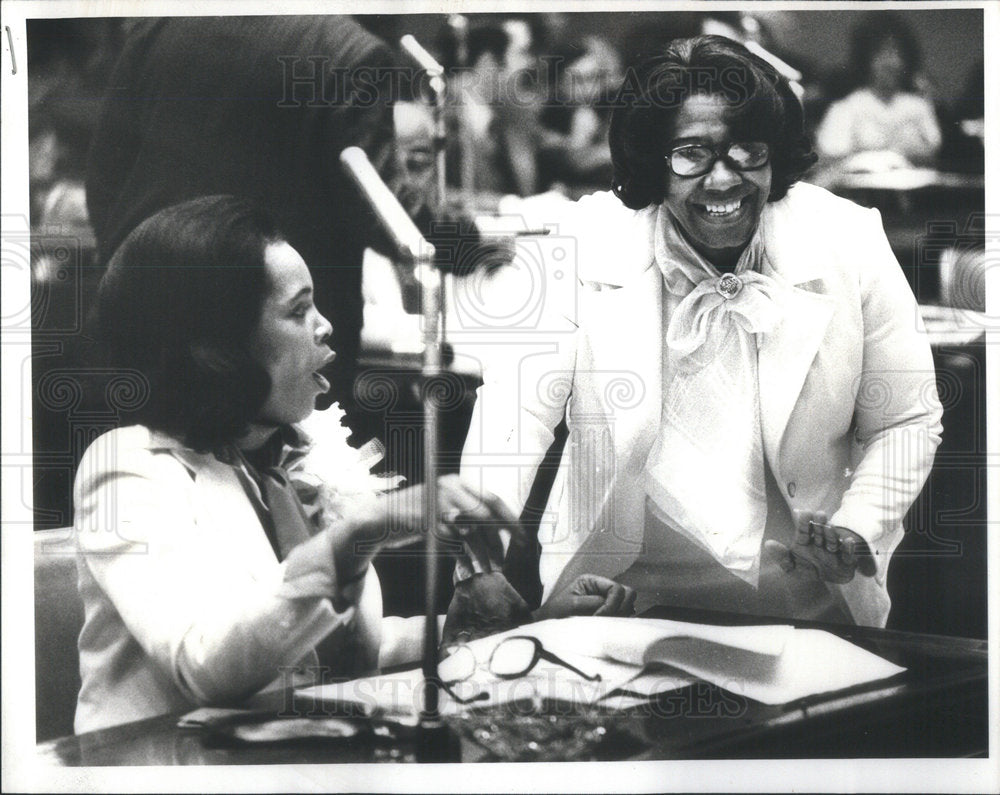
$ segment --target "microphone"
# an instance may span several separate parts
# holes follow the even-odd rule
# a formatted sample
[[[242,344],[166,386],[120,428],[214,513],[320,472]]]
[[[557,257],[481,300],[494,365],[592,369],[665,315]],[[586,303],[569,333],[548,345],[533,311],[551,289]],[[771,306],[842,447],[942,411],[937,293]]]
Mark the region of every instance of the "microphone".
[[[400,40],[400,46],[421,68],[425,70],[432,79],[436,77],[441,78],[444,74],[444,69],[422,45],[421,46],[414,36],[410,34],[406,34]]]
[[[761,45],[759,39],[761,32],[761,25],[758,19],[749,13],[743,13],[740,19],[740,25],[743,33],[742,42],[748,50],[768,63],[783,77],[787,80],[793,92],[801,102],[804,95],[804,89],[801,83],[803,76],[801,72]]]
[[[340,154],[340,161],[391,238],[401,259],[415,264],[422,290],[424,345],[422,374],[424,401],[424,479],[425,571],[425,614],[422,667],[424,680],[423,707],[420,717],[420,734],[417,750],[418,761],[431,762],[455,761],[459,753],[456,739],[441,718],[439,708],[438,646],[439,642],[436,597],[438,558],[436,531],[439,525],[438,494],[437,486],[439,418],[433,390],[425,387],[442,373],[441,354],[443,334],[440,272],[433,267],[434,247],[426,241],[372,165],[364,151],[358,147],[348,147]]]
[[[361,148],[353,146],[343,150],[340,156],[341,164],[363,195],[380,222],[389,234],[399,258],[409,263],[432,262],[435,252],[434,247],[421,234],[398,200],[381,178]]]
[[[748,40],[743,44],[746,48],[770,64],[780,74],[791,82],[800,82],[803,77],[801,72],[773,53],[765,48],[757,42],[753,40]]]

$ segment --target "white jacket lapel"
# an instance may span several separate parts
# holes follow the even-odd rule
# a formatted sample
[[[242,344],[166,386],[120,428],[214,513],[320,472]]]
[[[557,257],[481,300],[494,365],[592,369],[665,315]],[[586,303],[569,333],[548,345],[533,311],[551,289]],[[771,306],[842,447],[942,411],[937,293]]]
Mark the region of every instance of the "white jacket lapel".
[[[206,528],[206,541],[220,542],[227,547],[227,553],[261,564],[273,564],[274,555],[255,510],[234,468],[219,461],[210,454],[200,454],[183,447],[168,437],[164,437],[174,456],[188,468],[194,480],[194,510],[197,522]],[[256,568],[251,565],[248,570],[253,572]]]
[[[765,448],[770,459],[775,460],[789,419],[834,312],[835,300],[821,292],[823,275],[827,270],[828,256],[814,247],[807,247],[812,218],[794,217],[785,200],[767,206],[761,220],[766,252],[772,267],[790,285],[781,321],[773,331],[763,335],[759,343],[759,370],[762,426]]]
[[[614,422],[614,445],[619,456],[644,435],[643,427],[654,433],[660,417],[661,385],[660,371],[662,342],[661,276],[656,266],[651,264],[622,287],[606,287],[599,291],[589,291],[585,284],[581,315],[592,320],[578,352],[577,369],[578,388],[591,394],[580,394],[575,410],[590,414],[597,410]]]
[[[773,331],[762,336],[759,349],[759,369],[762,429],[765,447],[772,460],[776,455],[788,421],[825,333],[834,309],[832,298],[793,287],[785,306],[781,322]]]

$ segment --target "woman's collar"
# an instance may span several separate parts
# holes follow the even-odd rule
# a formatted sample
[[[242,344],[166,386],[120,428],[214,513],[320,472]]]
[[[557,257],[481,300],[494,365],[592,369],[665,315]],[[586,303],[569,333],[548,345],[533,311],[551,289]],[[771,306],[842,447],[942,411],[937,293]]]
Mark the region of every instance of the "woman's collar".
[[[150,451],[169,451],[189,465],[198,466],[214,459],[227,464],[238,465],[241,459],[234,444],[226,445],[215,451],[198,452],[174,436],[154,429],[149,429],[149,440],[146,446]],[[287,466],[307,454],[313,445],[313,437],[299,424],[281,426],[276,429],[275,436],[266,443],[277,451],[276,462],[283,466]]]
[[[577,275],[580,281],[620,286],[628,284],[656,265],[654,252],[658,207],[653,206],[637,211],[627,210],[611,192],[592,195],[578,203],[578,212],[563,231],[575,242],[579,266]],[[767,258],[768,266],[792,284],[801,284],[823,278],[827,269],[828,257],[822,246],[817,244],[818,236],[824,229],[839,222],[839,209],[844,201],[815,186],[800,182],[790,188],[788,194],[779,201],[766,203],[757,230]]]
[[[823,189],[807,183],[794,184],[780,201],[766,203],[758,227],[769,266],[790,284],[796,285],[823,279],[829,268],[830,249],[822,244],[823,233],[841,223],[838,210],[845,201],[833,196]]]
[[[706,278],[719,278],[723,273],[692,246],[665,205],[661,204],[656,214],[653,248],[653,257],[669,288],[679,279],[693,285]],[[737,260],[733,273],[738,274],[748,271],[762,272],[767,268],[760,223]]]

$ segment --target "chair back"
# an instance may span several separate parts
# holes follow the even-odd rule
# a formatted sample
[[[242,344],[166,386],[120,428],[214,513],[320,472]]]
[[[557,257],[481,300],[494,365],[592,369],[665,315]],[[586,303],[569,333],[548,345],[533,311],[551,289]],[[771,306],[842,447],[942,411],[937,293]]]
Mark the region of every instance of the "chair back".
[[[78,590],[73,527],[38,531],[34,532],[34,577],[36,708],[36,742],[72,734],[76,703],[81,682],[79,667],[78,638],[83,625],[84,609]]]

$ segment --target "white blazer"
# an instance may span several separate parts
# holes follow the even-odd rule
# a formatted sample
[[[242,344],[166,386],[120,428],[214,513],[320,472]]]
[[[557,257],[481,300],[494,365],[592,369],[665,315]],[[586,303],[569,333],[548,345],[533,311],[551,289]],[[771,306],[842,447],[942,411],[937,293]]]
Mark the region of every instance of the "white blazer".
[[[879,563],[874,578],[859,576],[839,588],[856,622],[884,627],[890,606],[885,584],[890,555],[901,539],[903,516],[917,496],[929,472],[941,432],[941,411],[930,349],[915,300],[886,239],[878,215],[816,187],[798,183],[782,201],[766,204],[761,221],[765,250],[776,271],[794,287],[782,323],[758,339],[761,413],[765,454],[789,509],[826,510],[832,523],[852,529],[868,541]],[[656,207],[630,212],[609,192],[581,199],[559,232],[575,250],[578,291],[559,318],[549,317],[484,361],[484,379],[463,456],[463,473],[520,510],[557,424],[566,416],[570,434],[540,528],[542,582],[546,598],[580,573],[589,571],[612,577],[624,571],[640,553],[644,495],[640,478],[661,417],[661,343],[665,335],[661,275],[652,255]]]
[[[88,448],[78,469],[74,493],[79,585],[85,608],[85,622],[79,640],[82,683],[74,726],[80,732],[207,704],[223,704],[242,699],[259,690],[312,682],[319,661],[313,647],[330,633],[345,643],[343,674],[374,667],[383,633],[381,595],[377,576],[371,568],[352,605],[338,614],[329,598],[335,591],[332,563],[294,561],[295,553],[279,564],[234,467],[184,447],[172,437],[132,425],[101,436]],[[289,576],[289,566],[300,566],[305,577]],[[300,676],[292,672],[296,665],[304,667]],[[411,627],[415,641],[420,626]]]

